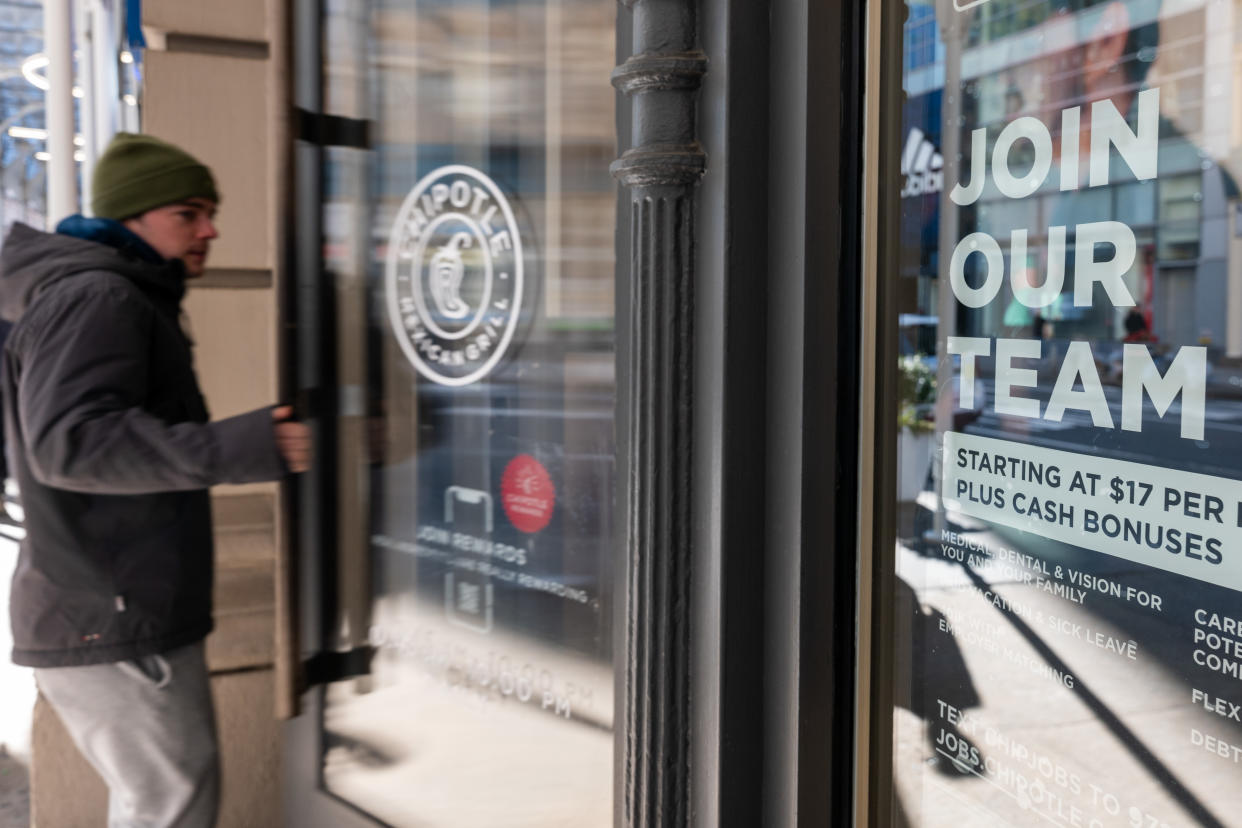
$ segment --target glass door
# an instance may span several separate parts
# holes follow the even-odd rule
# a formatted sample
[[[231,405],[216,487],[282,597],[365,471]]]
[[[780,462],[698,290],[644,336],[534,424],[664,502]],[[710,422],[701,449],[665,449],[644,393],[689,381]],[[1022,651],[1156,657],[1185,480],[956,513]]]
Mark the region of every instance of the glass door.
[[[894,241],[879,273],[883,370],[896,391],[877,428],[883,451],[896,451],[879,505],[879,662],[890,661],[876,686],[893,688],[876,732],[877,766],[892,771],[873,801],[884,825],[1222,826],[1242,824],[1242,366],[1242,230],[1238,182],[1242,164],[1242,3],[1230,0],[893,0],[883,13],[901,24],[901,48],[885,59],[894,80],[886,94],[881,217]]]
[[[322,583],[307,596],[322,612],[322,651],[356,655],[322,685],[318,775],[322,791],[378,822],[393,826],[608,826],[613,820],[614,244],[616,191],[607,167],[616,154],[613,88],[616,3],[608,0],[329,0],[322,10],[324,124],[364,138],[323,149],[321,173],[324,278],[317,300],[328,321],[321,335],[333,406],[330,492],[318,507],[332,510]]]

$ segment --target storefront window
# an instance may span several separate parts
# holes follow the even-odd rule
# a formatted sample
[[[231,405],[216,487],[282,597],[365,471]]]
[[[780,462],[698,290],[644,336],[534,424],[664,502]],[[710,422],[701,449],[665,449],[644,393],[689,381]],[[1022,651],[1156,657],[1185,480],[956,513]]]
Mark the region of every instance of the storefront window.
[[[901,155],[885,161],[900,169],[900,252],[896,266],[881,276],[898,312],[900,412],[888,433],[898,446],[892,603],[896,675],[891,748],[894,825],[1204,826],[1242,824],[1242,364],[1242,47],[1242,1],[1222,0],[910,0],[889,10],[905,17]]]
[[[612,69],[616,12],[614,0],[331,0],[324,19],[325,106],[329,114],[369,124],[369,148],[329,148],[323,170],[325,259],[334,287],[338,495],[335,648],[375,650],[366,674],[328,686],[323,717],[322,779],[326,790],[388,826],[611,826],[613,777],[614,237],[616,192],[607,167],[616,154]]]

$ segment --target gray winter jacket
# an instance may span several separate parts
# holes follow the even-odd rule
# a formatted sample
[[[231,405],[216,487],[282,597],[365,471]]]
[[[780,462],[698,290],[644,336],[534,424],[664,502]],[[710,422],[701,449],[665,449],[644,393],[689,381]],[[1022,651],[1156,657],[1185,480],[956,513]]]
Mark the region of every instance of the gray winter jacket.
[[[212,628],[213,547],[208,486],[273,479],[285,472],[275,444],[270,408],[211,423],[192,368],[191,344],[178,324],[185,277],[181,261],[150,263],[126,249],[64,235],[43,233],[17,223],[0,251],[0,316],[17,322],[3,349],[3,408],[12,472],[20,488],[26,531],[13,581],[10,606],[16,664],[45,667],[112,662],[165,651],[203,638]]]

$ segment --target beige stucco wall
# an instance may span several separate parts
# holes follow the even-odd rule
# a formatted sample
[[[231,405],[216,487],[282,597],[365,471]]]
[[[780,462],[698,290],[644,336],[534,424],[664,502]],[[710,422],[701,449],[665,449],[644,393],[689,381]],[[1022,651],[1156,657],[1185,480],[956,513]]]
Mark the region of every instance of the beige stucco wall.
[[[279,36],[284,30],[285,0],[221,0],[208,4],[168,0],[145,0],[143,21],[150,47],[145,54],[143,130],[184,146],[214,169],[222,196],[218,225],[221,236],[213,246],[207,276],[191,285],[185,304],[193,337],[198,375],[213,417],[222,417],[278,402],[278,288],[281,276],[275,241],[283,231],[279,211],[288,105],[285,95],[285,44]],[[213,490],[217,553],[216,630],[207,641],[222,749],[223,797],[220,828],[267,828],[280,825],[280,755],[277,711],[287,709],[289,664],[277,657],[287,646],[283,563],[277,554],[280,529],[276,483]],[[82,760],[50,708],[42,701],[36,706],[32,744],[32,821],[37,828],[100,828],[105,825],[106,791],[92,769]]]
[[[272,15],[267,3],[250,0],[220,0],[210,3],[188,3],[183,0],[143,0],[143,21],[145,26],[164,32],[178,32],[210,37],[268,42]]]
[[[218,223],[220,237],[213,245],[210,264],[215,268],[268,268],[272,267],[271,224],[267,216],[271,199],[267,177],[269,135],[264,127],[270,107],[266,84],[269,61],[254,58],[147,50],[143,121],[143,130],[181,145],[208,164],[216,175],[222,200]]]

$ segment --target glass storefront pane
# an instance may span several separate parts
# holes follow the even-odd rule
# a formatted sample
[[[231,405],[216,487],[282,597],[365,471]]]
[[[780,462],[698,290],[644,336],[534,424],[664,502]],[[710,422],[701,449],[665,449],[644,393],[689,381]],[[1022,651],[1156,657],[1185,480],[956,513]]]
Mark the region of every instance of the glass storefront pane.
[[[370,149],[328,148],[324,168],[324,259],[333,286],[337,419],[336,649],[375,648],[368,674],[328,685],[323,718],[323,782],[325,789],[387,825],[426,828],[612,825],[613,754],[614,454],[614,233],[616,193],[607,166],[616,155],[614,97],[608,78],[614,61],[616,5],[612,0],[332,0],[325,5],[325,106],[330,114],[369,121]]]
[[[897,0],[887,10],[905,20],[901,62],[902,82],[900,156],[883,160],[900,173],[900,250],[894,268],[880,275],[898,313],[900,402],[897,422],[884,431],[898,449],[893,590],[895,686],[891,751],[895,824],[918,826],[1000,825],[1153,826],[1242,825],[1242,345],[1242,2],[1235,0]]]

